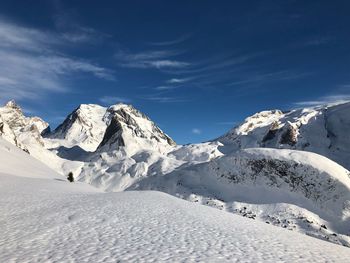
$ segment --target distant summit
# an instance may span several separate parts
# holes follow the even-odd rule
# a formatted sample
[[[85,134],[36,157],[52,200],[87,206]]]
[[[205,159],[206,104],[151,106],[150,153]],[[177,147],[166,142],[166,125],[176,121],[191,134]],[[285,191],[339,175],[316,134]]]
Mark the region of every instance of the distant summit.
[[[77,145],[88,151],[94,151],[98,148],[101,151],[107,151],[110,149],[116,149],[122,147],[129,152],[136,152],[141,149],[153,149],[159,151],[164,151],[167,147],[176,145],[176,143],[167,135],[148,117],[130,105],[120,103],[107,108],[93,104],[83,104],[69,114],[62,124],[57,127],[49,136],[51,138],[65,140],[65,145],[70,146]]]
[[[219,141],[225,144],[227,151],[236,151],[240,149],[259,147],[269,148],[292,149],[314,152],[325,156],[347,168],[350,169],[350,138],[349,134],[350,128],[350,102],[340,104],[320,106],[309,108],[293,110],[288,112],[283,112],[279,110],[265,111],[255,114],[245,119],[245,121],[232,129],[228,133],[217,139]]]

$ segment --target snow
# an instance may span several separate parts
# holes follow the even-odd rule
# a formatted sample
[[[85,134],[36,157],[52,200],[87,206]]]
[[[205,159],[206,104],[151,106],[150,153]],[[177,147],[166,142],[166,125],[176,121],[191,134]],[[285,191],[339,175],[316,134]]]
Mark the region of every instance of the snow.
[[[116,150],[122,148],[129,156],[134,154],[141,150],[151,150],[163,153],[168,151],[177,144],[167,135],[152,121],[145,115],[133,107],[133,106],[120,103],[109,107],[104,118],[109,120],[109,124],[104,137],[98,149],[99,152]]]
[[[102,139],[106,128],[107,128],[107,123],[103,119],[106,112],[107,108],[94,104],[82,104],[68,116],[62,124],[58,127],[55,130],[49,137],[50,138],[51,148],[57,148],[61,147],[70,148],[74,146],[78,146],[87,151],[92,151],[96,150]]]
[[[22,150],[10,143],[0,138],[0,173],[4,174],[15,175],[19,175],[24,177],[45,178],[64,178],[45,165]]]
[[[48,125],[38,117],[26,118],[16,103],[11,103],[0,109],[0,136],[13,144],[0,142],[0,156],[5,161],[0,164],[0,173],[29,177],[52,178],[64,181],[68,173],[72,171],[78,185],[89,184],[105,191],[156,190],[196,203],[205,205],[301,233],[346,246],[350,246],[350,193],[349,172],[337,163],[330,161],[326,156],[345,165],[348,160],[350,144],[346,132],[350,126],[349,119],[349,104],[339,105],[282,112],[278,110],[260,112],[248,118],[245,122],[220,139],[199,144],[177,145],[145,115],[129,105],[119,104],[107,108],[92,104],[83,104],[70,114],[60,127],[47,136],[42,137],[41,132]],[[322,154],[326,157],[304,151],[295,151],[295,149],[307,150]],[[270,149],[266,147],[292,149],[294,150]],[[15,145],[27,151],[30,155],[13,146]],[[90,187],[88,191],[93,192],[97,191]],[[265,147],[257,149],[252,147]]]
[[[184,165],[162,176],[150,176],[133,184],[128,190],[159,190],[187,200],[211,206],[234,213],[242,215],[311,235],[350,247],[350,239],[347,232],[350,227],[350,173],[344,168],[325,157],[313,153],[291,150],[255,148],[243,150],[214,159],[210,161],[194,165]],[[237,205],[242,208],[251,206],[249,210],[237,209]],[[327,231],[322,226],[327,225]]]
[[[212,159],[223,155],[218,149],[219,146],[222,146],[222,144],[218,142],[205,142],[207,143],[202,143],[186,145],[177,147],[178,148],[168,153],[168,155],[178,160],[182,160],[187,162],[196,163],[206,162],[211,160]]]
[[[349,249],[303,235],[275,227],[211,208],[184,201],[159,192],[139,192],[99,193],[86,185],[49,179],[27,178],[0,174],[0,251],[0,262],[153,262],[157,261],[180,262],[198,261],[215,262],[274,262],[278,261],[289,262],[347,262],[350,255]]]
[[[247,118],[243,123],[235,127],[226,134],[216,139],[226,145],[218,149],[225,153],[236,151],[240,149],[259,147],[276,148],[283,148],[300,150],[318,153],[338,163],[348,169],[350,169],[350,142],[348,132],[350,128],[350,102],[347,103],[321,106],[310,108],[293,110],[288,112],[283,112],[278,110],[268,111],[263,111]]]

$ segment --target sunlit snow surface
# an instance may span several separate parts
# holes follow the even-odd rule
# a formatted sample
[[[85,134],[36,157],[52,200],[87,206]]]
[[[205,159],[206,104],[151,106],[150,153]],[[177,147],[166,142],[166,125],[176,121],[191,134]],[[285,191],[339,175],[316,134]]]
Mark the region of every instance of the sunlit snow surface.
[[[0,175],[0,221],[0,262],[114,262],[118,261],[125,262],[183,261],[230,262],[284,261],[293,262],[326,262],[347,262],[350,256],[350,249],[237,216],[211,208],[184,201],[159,192],[142,192],[98,193],[90,187],[77,183],[72,184],[51,179],[37,179]]]
[[[264,111],[247,118],[246,121],[218,140],[199,144],[177,145],[146,116],[130,105],[119,104],[107,108],[96,105],[81,105],[73,111],[56,131],[50,134],[41,135],[41,131],[45,130],[48,124],[37,117],[29,118],[24,116],[19,106],[12,102],[0,109],[0,136],[10,142],[3,145],[4,154],[1,159],[2,164],[8,164],[5,168],[0,165],[0,172],[29,177],[34,176],[44,178],[51,173],[46,170],[39,171],[37,159],[43,162],[58,173],[66,175],[71,171],[77,181],[88,183],[104,191],[145,190],[161,191],[196,203],[205,205],[270,224],[342,245],[350,247],[350,172],[329,159],[335,160],[344,165],[348,164],[349,138],[346,133],[350,126],[349,118],[350,104],[299,110],[289,112],[273,111]],[[31,154],[25,160],[18,157],[10,158],[9,153],[16,155],[24,153],[12,145],[15,145]],[[55,178],[63,178],[60,174],[53,173]],[[267,148],[288,148],[288,150]],[[311,153],[309,151],[320,154],[326,157]],[[30,165],[31,169],[27,169],[25,165]]]
[[[164,261],[177,262],[191,262],[195,261],[214,262],[256,262],[260,261],[271,262],[347,262],[350,257],[350,249],[235,215],[215,209],[184,201],[163,193],[150,191],[138,192],[104,193],[84,183],[69,183],[65,179],[14,146],[0,139],[0,158],[7,156],[6,162],[0,162],[0,262],[160,262]],[[15,159],[18,164],[18,170],[7,169],[13,165]]]

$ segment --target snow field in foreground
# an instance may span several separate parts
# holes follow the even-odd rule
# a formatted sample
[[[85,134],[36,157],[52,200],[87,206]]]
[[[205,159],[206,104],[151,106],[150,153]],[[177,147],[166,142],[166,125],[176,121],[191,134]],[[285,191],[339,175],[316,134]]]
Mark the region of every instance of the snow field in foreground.
[[[118,261],[139,262],[171,261],[240,262],[281,262],[347,262],[350,257],[350,249],[244,218],[211,208],[184,201],[160,192],[141,192],[99,193],[89,186],[79,183],[71,183],[50,179],[25,178],[0,174],[0,262],[114,262]]]

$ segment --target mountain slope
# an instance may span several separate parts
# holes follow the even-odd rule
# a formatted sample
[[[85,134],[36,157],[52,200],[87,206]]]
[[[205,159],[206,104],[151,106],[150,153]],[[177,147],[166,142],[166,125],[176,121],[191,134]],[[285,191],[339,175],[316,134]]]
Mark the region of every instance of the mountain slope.
[[[0,136],[6,139],[20,148],[30,153],[30,145],[40,146],[44,146],[43,137],[40,135],[50,129],[48,124],[38,117],[28,117],[24,116],[21,108],[13,101],[9,101],[4,107],[0,107]]]
[[[25,177],[42,178],[47,178],[51,179],[55,178],[60,179],[66,179],[60,175],[56,172],[44,164],[17,147],[5,140],[0,137],[0,173],[10,175],[17,175]]]
[[[56,142],[67,148],[79,147],[86,151],[94,152],[96,150],[100,152],[112,150],[121,148],[130,154],[136,153],[139,150],[148,149],[160,151],[165,151],[170,147],[176,145],[172,139],[164,133],[145,115],[130,105],[120,103],[107,108],[92,104],[82,104],[67,117],[62,124],[57,127],[48,137],[51,139],[52,143]]]
[[[281,148],[292,149],[314,152],[323,155],[340,164],[350,170],[350,138],[349,134],[350,126],[350,102],[342,104],[294,110],[287,112],[283,112],[278,110],[270,111],[263,111],[247,118],[243,123],[234,128],[226,134],[216,140],[218,140],[227,146],[221,149],[225,152],[236,151],[240,149],[256,147]]]
[[[132,190],[159,190],[192,201],[212,206],[249,217],[253,219],[257,218],[268,223],[278,225],[291,230],[295,230],[343,245],[350,246],[350,239],[347,235],[350,227],[350,172],[334,162],[322,156],[312,153],[298,151],[256,148],[243,150],[217,158],[211,161],[195,165],[179,167],[172,172],[162,176],[149,177],[128,188]]]
[[[61,125],[60,125],[48,136],[53,139],[58,139],[60,143],[69,148],[74,146],[78,146],[87,151],[94,151],[100,143],[102,139],[106,129],[107,125],[103,118],[106,112],[106,108],[98,105],[92,104],[82,104],[76,109],[71,113],[68,116]]]
[[[350,249],[271,226],[207,207],[194,204],[157,192],[98,193],[87,185],[65,182],[49,179],[25,178],[0,174],[0,244],[0,262],[25,262],[29,261],[60,262],[106,262],[129,261],[151,262],[156,261],[181,262],[185,261],[224,262],[242,261],[247,262],[273,262],[277,259],[284,262],[347,262],[350,256]]]
[[[347,119],[348,104],[293,111],[286,113],[277,110],[258,113],[219,140],[204,143],[188,145],[175,145],[174,141],[164,133],[146,116],[130,105],[118,104],[107,108],[90,104],[83,104],[70,114],[63,123],[53,133],[40,137],[43,143],[35,143],[35,139],[23,129],[17,130],[17,135],[5,121],[2,129],[8,140],[15,144],[17,138],[26,135],[29,139],[21,141],[24,147],[30,149],[30,154],[46,163],[56,171],[64,175],[73,172],[76,180],[87,183],[106,191],[143,190],[155,190],[162,191],[187,200],[215,207],[233,213],[304,233],[339,244],[350,246],[350,239],[348,235],[349,223],[349,205],[350,201],[349,172],[344,168],[324,157],[304,151],[273,149],[244,149],[251,146],[299,149],[300,144],[326,153],[335,158],[342,157],[349,139],[346,135]],[[325,147],[325,137],[332,144]]]
[[[134,154],[140,150],[155,150],[161,152],[168,151],[171,147],[177,144],[157,126],[145,115],[130,105],[118,104],[108,108],[104,118],[109,124],[102,141],[98,148],[98,152],[112,150],[121,148],[127,152],[130,155]]]

